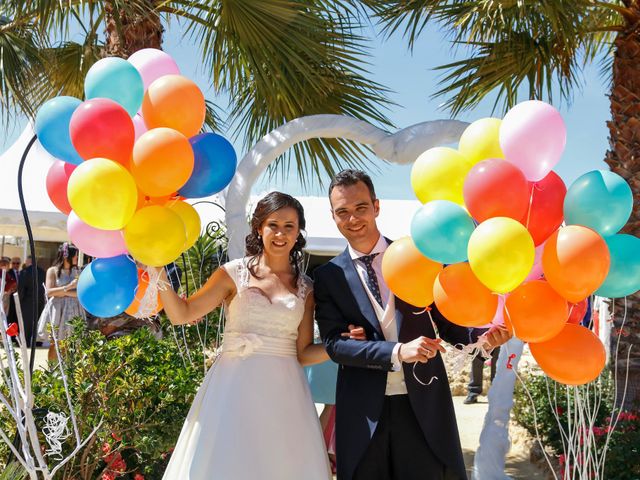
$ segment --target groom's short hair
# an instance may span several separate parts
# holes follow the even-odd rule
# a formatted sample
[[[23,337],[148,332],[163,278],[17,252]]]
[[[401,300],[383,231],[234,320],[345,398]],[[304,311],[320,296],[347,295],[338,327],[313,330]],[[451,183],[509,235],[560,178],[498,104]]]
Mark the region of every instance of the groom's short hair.
[[[329,186],[329,197],[335,187],[342,186],[342,187],[351,186],[361,182],[365,184],[369,190],[372,202],[373,202],[377,199],[373,183],[369,175],[362,171],[351,169],[345,169],[335,175],[332,180]]]

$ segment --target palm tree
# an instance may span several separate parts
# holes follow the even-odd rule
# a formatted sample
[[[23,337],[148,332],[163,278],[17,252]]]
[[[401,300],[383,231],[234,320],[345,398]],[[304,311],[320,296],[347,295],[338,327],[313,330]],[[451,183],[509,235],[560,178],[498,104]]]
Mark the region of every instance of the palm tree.
[[[631,185],[636,207],[624,231],[640,237],[640,211],[637,207],[640,197],[640,0],[398,0],[394,1],[364,1],[375,11],[388,35],[398,31],[405,35],[411,48],[417,47],[420,34],[429,21],[436,21],[449,32],[454,43],[468,49],[469,57],[438,67],[445,72],[442,87],[434,96],[447,96],[446,106],[455,114],[474,107],[490,93],[497,95],[494,107],[508,109],[523,97],[552,101],[557,91],[562,100],[570,101],[574,91],[580,88],[581,68],[589,63],[600,62],[611,83],[611,119],[608,123],[610,147],[605,159],[611,170],[620,175]],[[624,315],[624,302],[617,301],[615,308],[616,329],[621,341],[617,362],[619,400],[622,392],[629,353],[629,388],[626,399],[626,406],[640,399],[640,335],[640,295],[636,294],[627,298],[628,309],[624,328],[620,325]],[[613,343],[617,341],[618,335],[613,335]]]
[[[345,114],[380,125],[390,125],[382,111],[387,103],[385,88],[367,78],[366,59],[368,55],[366,41],[360,34],[362,14],[358,3],[348,0],[219,0],[213,1],[177,0],[5,0],[0,5],[0,112],[7,121],[15,111],[31,116],[43,102],[56,95],[83,97],[83,79],[90,66],[104,56],[128,56],[140,48],[162,46],[164,27],[169,21],[179,23],[186,33],[197,41],[204,67],[210,72],[211,83],[216,92],[224,92],[231,99],[227,124],[235,126],[234,133],[249,147],[275,127],[300,116],[321,113]],[[340,140],[310,140],[279,160],[281,170],[289,170],[292,160],[301,178],[308,181],[324,170],[330,172],[346,164],[362,164],[365,152],[357,144]],[[209,108],[208,125],[213,128],[221,126],[220,111]],[[69,34],[77,30],[82,32],[80,40]]]

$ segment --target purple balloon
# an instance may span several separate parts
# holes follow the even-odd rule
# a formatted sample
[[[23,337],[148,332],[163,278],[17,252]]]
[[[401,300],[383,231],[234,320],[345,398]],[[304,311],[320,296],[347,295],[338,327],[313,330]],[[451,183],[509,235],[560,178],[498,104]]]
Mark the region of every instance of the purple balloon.
[[[528,180],[533,182],[541,180],[549,173],[558,162],[564,150],[566,142],[566,127],[560,114],[553,106],[541,101],[533,100],[520,103],[508,111],[501,123],[499,135],[501,147],[506,160],[515,165],[522,170]]]
[[[170,55],[161,50],[151,48],[147,48],[135,52],[127,59],[138,71],[142,77],[145,92],[153,81],[165,75],[180,75],[180,71],[176,63]]]
[[[88,225],[81,220],[74,211],[70,212],[67,222],[67,228],[69,236],[73,243],[83,252],[94,257],[104,258],[127,254],[127,249],[121,231],[117,230],[110,231],[98,229]]]

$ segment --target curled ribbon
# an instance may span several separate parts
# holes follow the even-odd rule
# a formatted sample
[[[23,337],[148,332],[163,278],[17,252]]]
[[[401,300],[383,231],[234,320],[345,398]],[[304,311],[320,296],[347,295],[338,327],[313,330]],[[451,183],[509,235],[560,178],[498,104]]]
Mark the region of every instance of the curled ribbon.
[[[486,360],[492,358],[485,348],[487,340],[481,336],[476,342],[468,345],[457,344],[454,349],[450,350],[453,357],[453,364],[452,369],[456,372],[460,372],[469,358],[472,359],[479,355]]]

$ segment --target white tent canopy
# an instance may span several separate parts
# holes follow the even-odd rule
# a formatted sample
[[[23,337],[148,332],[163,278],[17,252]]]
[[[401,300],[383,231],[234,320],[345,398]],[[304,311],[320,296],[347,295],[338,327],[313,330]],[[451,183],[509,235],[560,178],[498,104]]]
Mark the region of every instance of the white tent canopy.
[[[50,166],[55,159],[44,150],[37,140],[29,152],[23,171],[23,191],[33,233],[35,239],[45,241],[64,241],[68,239],[66,228],[66,215],[59,212],[48,197],[46,189],[46,176]],[[19,200],[17,179],[20,160],[27,146],[33,135],[32,125],[27,125],[17,141],[6,151],[0,157],[0,166],[4,183],[4,188],[0,189],[0,235],[23,237],[27,236]]]

